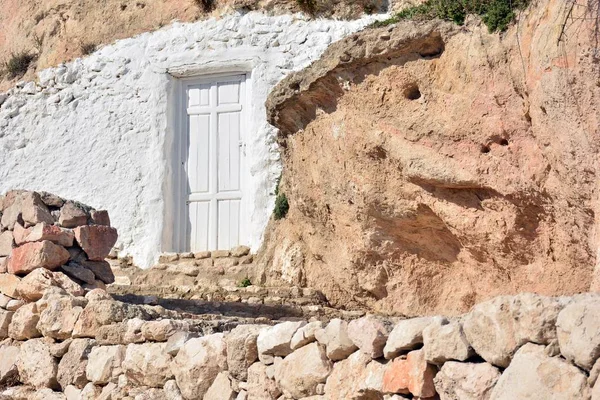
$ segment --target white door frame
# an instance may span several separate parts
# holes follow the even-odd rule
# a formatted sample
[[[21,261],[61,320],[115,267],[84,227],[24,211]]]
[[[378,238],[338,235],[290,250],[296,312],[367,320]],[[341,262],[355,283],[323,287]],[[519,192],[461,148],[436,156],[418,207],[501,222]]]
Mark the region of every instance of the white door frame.
[[[188,141],[187,89],[189,86],[212,82],[222,78],[244,76],[243,84],[245,88],[242,104],[240,138],[242,145],[240,165],[240,184],[242,195],[240,207],[240,238],[248,240],[251,207],[248,201],[250,175],[248,157],[246,150],[248,141],[252,135],[250,113],[252,80],[250,71],[230,71],[226,73],[206,74],[178,79],[177,95],[175,103],[177,120],[176,125],[176,148],[178,160],[175,175],[176,182],[174,186],[176,192],[174,196],[175,203],[174,240],[174,250],[180,252],[189,251],[187,241],[188,208],[186,203],[187,199],[187,182],[188,176],[186,168]]]

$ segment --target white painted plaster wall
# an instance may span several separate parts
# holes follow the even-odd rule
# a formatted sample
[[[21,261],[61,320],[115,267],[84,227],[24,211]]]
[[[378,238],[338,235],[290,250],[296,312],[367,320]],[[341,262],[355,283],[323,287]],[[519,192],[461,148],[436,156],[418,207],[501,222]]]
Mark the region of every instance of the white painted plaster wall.
[[[264,103],[272,87],[292,71],[301,69],[320,56],[330,43],[358,30],[373,20],[371,16],[357,21],[305,20],[301,15],[269,17],[257,12],[185,24],[179,23],[107,46],[86,58],[40,72],[38,83],[24,83],[0,96],[0,192],[15,188],[49,191],[109,211],[113,225],[119,230],[120,255],[131,255],[138,266],[147,267],[153,264],[161,251],[173,250],[174,214],[173,201],[175,161],[173,157],[176,130],[173,121],[177,80],[167,72],[180,76],[251,68],[253,96],[247,153],[251,176],[247,196],[251,209],[250,246],[257,250],[273,207],[273,189],[281,168],[274,128],[266,122]]]

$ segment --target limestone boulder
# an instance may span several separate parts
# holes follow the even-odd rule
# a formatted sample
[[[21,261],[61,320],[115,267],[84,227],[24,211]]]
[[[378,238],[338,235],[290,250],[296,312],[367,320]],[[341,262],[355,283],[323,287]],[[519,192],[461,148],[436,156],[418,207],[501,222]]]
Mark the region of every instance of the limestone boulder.
[[[38,302],[38,307],[41,312],[36,328],[45,336],[56,339],[63,340],[71,337],[72,332],[77,321],[86,304],[84,299],[68,295],[64,296],[50,296],[48,300],[45,295]]]
[[[75,238],[77,242],[87,255],[89,260],[96,261],[103,261],[108,256],[118,237],[116,229],[108,226],[100,225],[82,225],[84,226],[79,226],[74,229]]]
[[[441,400],[489,400],[491,395],[492,390],[500,377],[500,371],[489,363],[465,363],[450,361],[445,363],[437,374],[434,379],[435,388]]]
[[[78,226],[87,224],[88,220],[88,216],[84,209],[79,205],[72,201],[66,201],[63,205],[60,210],[60,214],[58,222],[60,226],[67,228],[74,228]]]
[[[431,324],[423,330],[423,338],[425,355],[425,359],[430,363],[440,365],[450,360],[454,360],[463,361],[475,354],[466,339],[460,322],[455,322],[439,321]]]
[[[42,336],[37,327],[40,315],[36,303],[29,303],[19,308],[14,314],[10,324],[8,333],[11,338],[17,340],[26,340]]]
[[[557,332],[560,349],[563,356],[577,365],[589,371],[600,356],[600,298],[593,298],[579,300],[570,304],[563,309],[558,316],[557,323]]]
[[[121,366],[125,356],[125,346],[121,345],[115,345],[113,346],[101,346],[93,347],[88,356],[88,362],[86,368],[86,376],[89,381],[95,384],[106,384],[111,380],[119,376],[122,372]]]
[[[286,356],[292,352],[290,345],[292,337],[297,330],[307,323],[303,321],[293,322],[295,321],[288,321],[276,325],[272,327],[264,328],[259,334],[257,338],[257,347],[259,355]]]
[[[188,340],[195,337],[199,337],[198,333],[186,331],[178,331],[169,337],[166,343],[165,350],[166,353],[171,355],[171,356],[175,357],[179,351]],[[229,365],[229,358],[228,363]]]
[[[387,365],[373,359],[368,355],[361,351],[357,351],[347,358],[334,364],[331,374],[327,379],[324,391],[331,399],[355,399],[357,400],[371,397],[380,399],[383,392],[383,379]]]
[[[52,272],[42,267],[31,272],[20,281],[17,286],[17,291],[20,297],[30,301],[36,301],[42,298],[45,291],[53,287],[61,288],[73,296],[83,296],[84,292],[82,288],[64,274],[60,272]]]
[[[557,337],[556,326],[557,317],[564,304],[560,299],[541,296],[529,293],[513,296],[501,296],[476,305],[465,317],[463,323],[463,329],[467,339],[477,354],[487,361],[497,366],[505,368],[509,365],[512,355],[523,344],[529,342],[540,344],[547,344]]]
[[[19,294],[18,295],[17,287],[21,279],[13,274],[5,273],[0,273],[0,292],[5,295],[13,299],[18,298]]]
[[[61,359],[58,365],[57,379],[60,385],[63,389],[70,385],[79,389],[82,389],[88,382],[86,374],[86,370],[88,361],[88,357],[92,349],[96,344],[94,340],[90,339],[74,339],[71,343],[66,354]]]
[[[148,341],[161,342],[167,341],[169,337],[178,331],[184,331],[189,330],[190,326],[188,322],[184,321],[167,319],[156,321],[146,321],[141,327],[142,336]]]
[[[281,361],[275,364],[275,379],[279,388],[285,396],[299,399],[317,394],[316,389],[318,384],[325,383],[333,367],[331,362],[327,357],[324,345],[314,342],[296,350]]]
[[[10,231],[6,231],[1,233],[0,234],[0,257],[6,256],[10,255],[14,246],[13,234],[14,233]]]
[[[9,328],[14,312],[9,311],[2,309],[0,309],[0,340],[2,340],[6,339],[9,335]]]
[[[232,390],[231,382],[226,372],[220,372],[215,379],[203,398],[203,400],[234,400],[236,397],[236,392]]]
[[[174,359],[173,364],[173,371],[178,386],[184,398],[189,399],[198,398],[202,398],[212,384],[217,375],[221,372],[227,369],[226,346],[223,333],[218,333],[198,338],[194,338],[187,341]]]
[[[383,391],[388,393],[411,394],[416,397],[425,397],[423,398],[433,397],[436,393],[433,380],[437,371],[435,367],[427,363],[425,359],[425,355],[423,350],[415,350],[408,353],[406,359],[398,358],[393,359],[387,366],[384,374],[383,383]]]
[[[385,359],[391,359],[401,354],[414,349],[422,345],[423,343],[423,330],[433,322],[442,320],[442,317],[420,317],[399,321],[394,327],[390,333],[383,351]]]
[[[315,321],[311,322],[297,330],[293,336],[290,345],[291,349],[294,350],[313,342],[317,340],[315,336],[316,332],[322,329],[324,325],[322,321]]]
[[[70,256],[69,252],[63,247],[48,240],[44,240],[40,242],[26,243],[14,249],[7,262],[7,271],[12,274],[26,274],[38,268],[45,268],[49,270],[54,270],[68,261]]]
[[[165,383],[165,384],[163,389],[165,394],[166,400],[184,400],[179,389],[175,380],[170,380]]]
[[[21,382],[26,385],[32,386],[36,388],[45,388],[58,389],[59,387],[57,379],[58,363],[57,359],[50,353],[49,345],[45,340],[41,339],[32,339],[25,342],[20,346],[20,350],[17,362],[17,366]]]
[[[101,326],[114,324],[123,321],[126,315],[126,306],[122,303],[111,299],[109,300],[90,301],[81,313],[79,318],[74,327],[73,332],[73,337],[84,337],[95,338],[97,331]]]
[[[19,375],[17,364],[19,357],[20,350],[18,346],[8,343],[0,344],[0,387],[15,381],[18,379]]]
[[[373,316],[368,316],[353,320],[348,325],[348,335],[350,339],[359,349],[361,351],[369,355],[373,358],[378,358],[383,356],[383,350],[388,338],[389,332],[388,325],[386,324],[380,319]]]
[[[266,366],[260,362],[253,363],[248,370],[247,393],[248,399],[273,400],[278,399],[281,394],[281,392],[274,379],[274,366]]]
[[[267,327],[263,325],[238,325],[226,336],[227,358],[228,369],[231,376],[237,380],[244,381],[247,379],[247,370],[254,362],[258,360],[258,354],[257,339],[261,330]]]
[[[126,349],[125,356],[122,366],[123,371],[129,380],[135,384],[140,386],[159,387],[163,387],[166,382],[173,378],[171,367],[172,357],[164,351],[165,347],[165,343],[145,343],[141,344],[129,344]]]
[[[580,399],[589,399],[590,393],[586,380],[587,376],[578,368],[559,358],[547,356],[544,352],[544,346],[529,343],[522,346],[515,354],[509,366],[502,374],[492,391],[490,399],[495,400],[534,399],[551,399],[555,400]]]
[[[347,357],[355,351],[357,347],[348,335],[348,323],[345,321],[337,318],[331,320],[325,328],[316,332],[315,336],[318,342],[326,346],[327,357],[333,361],[338,361]]]

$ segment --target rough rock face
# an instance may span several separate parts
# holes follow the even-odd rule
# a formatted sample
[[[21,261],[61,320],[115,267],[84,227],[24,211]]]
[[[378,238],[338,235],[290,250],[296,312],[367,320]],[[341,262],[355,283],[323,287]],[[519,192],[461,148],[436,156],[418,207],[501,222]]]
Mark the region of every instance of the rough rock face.
[[[560,28],[569,10],[561,0],[543,0],[520,15],[519,27],[511,27],[505,35],[491,34],[471,19],[464,28],[436,22],[403,22],[391,27],[364,31],[332,45],[319,61],[283,80],[271,94],[267,104],[270,122],[279,128],[284,168],[280,191],[287,195],[291,208],[285,220],[272,222],[260,260],[268,268],[268,276],[321,289],[332,303],[347,306],[369,306],[410,315],[463,312],[476,303],[497,295],[529,291],[545,294],[569,294],[591,289],[598,244],[593,234],[599,212],[597,198],[597,158],[600,129],[598,70],[595,34],[595,1],[580,0],[563,35]]]

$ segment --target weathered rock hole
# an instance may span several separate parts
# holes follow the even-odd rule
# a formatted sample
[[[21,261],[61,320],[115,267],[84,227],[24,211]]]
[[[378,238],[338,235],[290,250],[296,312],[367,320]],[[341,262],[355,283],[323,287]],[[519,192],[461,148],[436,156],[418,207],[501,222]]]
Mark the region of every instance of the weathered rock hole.
[[[416,100],[420,98],[421,97],[421,93],[418,86],[415,84],[413,84],[404,89],[404,94],[405,98],[411,100]]]
[[[487,145],[482,145],[480,149],[480,150],[482,154],[486,154],[490,152],[491,150],[489,146]]]
[[[509,143],[507,139],[501,139],[499,142],[500,145],[503,146],[508,146]]]

